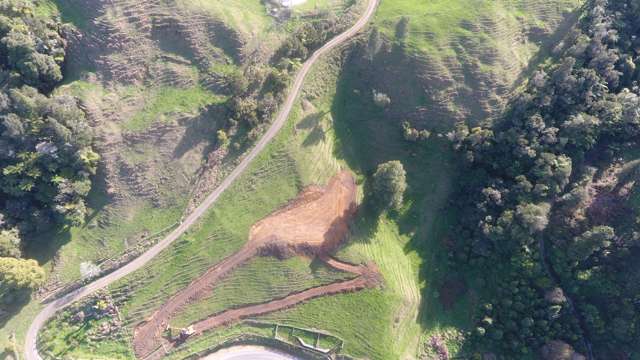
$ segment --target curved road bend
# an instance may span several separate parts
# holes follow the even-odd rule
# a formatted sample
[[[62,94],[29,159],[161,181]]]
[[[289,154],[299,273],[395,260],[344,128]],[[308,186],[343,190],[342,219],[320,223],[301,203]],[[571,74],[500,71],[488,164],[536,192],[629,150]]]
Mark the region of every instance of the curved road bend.
[[[298,360],[295,356],[283,353],[275,350],[260,346],[234,346],[227,349],[220,350],[200,360]]]
[[[378,4],[379,0],[369,0],[366,11],[358,21],[349,29],[335,37],[313,53],[311,57],[305,62],[297,74],[288,96],[271,126],[255,146],[223,182],[172,232],[140,256],[124,266],[48,304],[34,319],[27,332],[24,347],[24,352],[26,360],[42,360],[37,351],[37,335],[42,326],[58,311],[76,301],[106,286],[141,268],[182,235],[195,223],[199,220],[218,199],[224,191],[228,189],[266,146],[276,135],[285,123],[300,92],[304,81],[311,68],[320,57],[347,40],[364,28],[373,15]]]

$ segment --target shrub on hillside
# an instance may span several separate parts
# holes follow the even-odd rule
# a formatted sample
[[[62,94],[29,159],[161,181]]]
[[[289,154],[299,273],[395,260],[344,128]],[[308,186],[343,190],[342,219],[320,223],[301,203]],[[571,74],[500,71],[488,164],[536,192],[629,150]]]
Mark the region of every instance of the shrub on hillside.
[[[386,108],[391,105],[391,100],[389,96],[387,94],[373,90],[373,98],[374,104],[380,108]]]
[[[373,177],[373,190],[377,204],[383,209],[388,210],[398,210],[402,206],[404,194],[407,187],[406,178],[406,173],[402,164],[400,161],[390,161],[379,165]]]

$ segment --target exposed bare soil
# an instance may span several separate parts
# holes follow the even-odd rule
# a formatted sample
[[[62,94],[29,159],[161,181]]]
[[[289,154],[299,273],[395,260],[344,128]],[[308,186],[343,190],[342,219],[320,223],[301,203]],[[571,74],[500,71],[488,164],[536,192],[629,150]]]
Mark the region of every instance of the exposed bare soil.
[[[351,38],[364,28],[372,17],[378,5],[378,0],[370,0],[365,11],[351,27],[338,35],[315,52],[300,68],[290,89],[286,99],[274,121],[259,141],[240,162],[221,184],[206,197],[201,204],[182,221],[179,226],[141,255],[122,267],[48,304],[34,317],[25,335],[24,352],[26,360],[37,360],[42,357],[38,354],[37,338],[38,333],[48,320],[63,308],[76,301],[121,279],[144,266],[181,236],[204,215],[226,190],[232,185],[278,133],[284,125],[290,114],[296,100],[299,96],[304,82],[308,74],[319,58]]]
[[[342,171],[331,179],[326,186],[311,186],[302,191],[300,195],[286,206],[254,224],[250,231],[249,240],[242,249],[211,268],[186,288],[172,297],[146,321],[135,328],[133,345],[137,357],[145,359],[158,358],[163,355],[164,351],[157,351],[159,347],[173,346],[170,340],[162,338],[162,333],[172,317],[191,303],[207,297],[219,281],[233,270],[256,255],[274,255],[280,257],[287,257],[295,255],[317,255],[330,266],[339,270],[357,274],[357,278],[309,289],[267,302],[229,310],[214,315],[193,324],[196,335],[208,330],[249,317],[284,309],[317,297],[358,290],[377,285],[381,279],[375,265],[355,265],[343,263],[328,256],[346,237],[349,223],[356,211],[356,185],[352,174],[346,171]]]
[[[249,244],[268,251],[274,250],[278,256],[287,257],[294,254],[326,254],[335,249],[344,238],[348,230],[349,219],[354,215],[356,208],[356,185],[353,177],[349,172],[343,171],[332,178],[326,187],[311,186],[306,189],[293,201],[282,209],[253,225],[249,237]]]
[[[377,268],[373,264],[357,266],[357,273],[362,274],[354,279],[334,283],[305,290],[297,293],[291,294],[283,298],[270,301],[266,303],[248,306],[236,309],[231,309],[197,322],[193,324],[195,334],[200,334],[203,332],[220,326],[229,324],[248,317],[260,315],[288,308],[305,301],[318,297],[360,290],[377,286],[381,280]]]

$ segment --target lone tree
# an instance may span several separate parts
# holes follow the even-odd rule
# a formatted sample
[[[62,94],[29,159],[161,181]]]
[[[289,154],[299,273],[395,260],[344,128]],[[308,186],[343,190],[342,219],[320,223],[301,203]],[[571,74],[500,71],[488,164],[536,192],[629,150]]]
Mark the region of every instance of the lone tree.
[[[391,101],[390,97],[386,94],[381,92],[377,92],[374,88],[373,93],[373,98],[374,104],[378,107],[383,109],[388,107],[391,105]]]
[[[378,203],[381,208],[398,210],[402,205],[404,193],[407,187],[406,178],[406,173],[402,164],[400,161],[390,161],[379,165],[373,179],[373,185],[374,195]]]

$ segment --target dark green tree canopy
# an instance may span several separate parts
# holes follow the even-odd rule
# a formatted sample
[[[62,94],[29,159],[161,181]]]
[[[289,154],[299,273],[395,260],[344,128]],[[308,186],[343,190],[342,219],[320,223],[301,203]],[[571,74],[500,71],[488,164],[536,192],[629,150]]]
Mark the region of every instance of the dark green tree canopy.
[[[637,150],[640,145],[640,2],[636,0],[591,0],[586,2],[575,32],[555,48],[553,58],[533,74],[524,88],[500,119],[490,126],[471,128],[461,122],[447,136],[467,164],[454,201],[459,213],[451,237],[458,239],[450,257],[456,260],[456,266],[500,283],[486,301],[495,304],[491,310],[478,309],[477,326],[485,330],[473,333],[479,347],[495,349],[505,358],[522,358],[524,353],[574,349],[581,354],[593,349],[594,358],[630,358],[639,350],[636,339],[640,336],[640,266],[637,260],[640,249],[640,208],[637,204],[638,159]],[[489,324],[482,321],[488,317],[494,320]]]
[[[403,201],[404,193],[407,188],[406,177],[406,173],[402,164],[400,161],[389,161],[378,166],[373,178],[373,189],[375,197],[380,207],[386,209],[397,210],[401,208]]]
[[[97,168],[98,155],[91,149],[92,141],[91,130],[75,98],[62,95],[53,96],[48,93],[62,80],[61,65],[64,61],[66,43],[63,37],[64,26],[57,21],[37,14],[33,0],[5,0],[0,2],[0,117],[0,301],[11,302],[15,299],[14,295],[39,286],[44,281],[44,273],[35,260],[21,259],[23,246],[35,231],[47,229],[52,232],[51,225],[78,225],[84,222],[86,210],[85,199],[91,188],[91,177]]]

